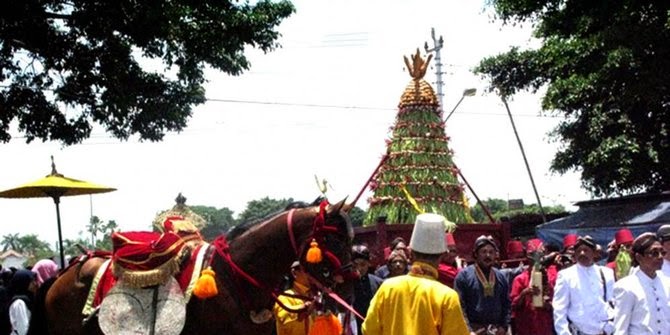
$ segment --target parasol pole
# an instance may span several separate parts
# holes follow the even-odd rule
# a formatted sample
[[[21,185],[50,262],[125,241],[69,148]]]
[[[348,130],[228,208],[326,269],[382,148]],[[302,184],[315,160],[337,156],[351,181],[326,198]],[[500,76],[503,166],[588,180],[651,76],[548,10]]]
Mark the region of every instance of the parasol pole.
[[[61,269],[64,269],[66,266],[64,256],[63,241],[62,237],[61,222],[59,206],[60,200],[60,196],[52,196],[56,207],[57,220],[58,232],[59,242],[59,246],[61,265]]]

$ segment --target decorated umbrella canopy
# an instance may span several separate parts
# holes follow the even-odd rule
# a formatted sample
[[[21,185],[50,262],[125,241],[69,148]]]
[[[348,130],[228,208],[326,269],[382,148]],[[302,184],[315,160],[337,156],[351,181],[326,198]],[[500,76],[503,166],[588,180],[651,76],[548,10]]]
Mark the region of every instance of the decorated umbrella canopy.
[[[51,155],[52,165],[52,170],[50,174],[45,177],[17,187],[0,192],[0,197],[5,198],[28,198],[51,197],[55,203],[57,220],[60,256],[61,266],[65,266],[60,213],[59,205],[61,197],[111,192],[117,189],[65,177],[57,172],[52,156]]]

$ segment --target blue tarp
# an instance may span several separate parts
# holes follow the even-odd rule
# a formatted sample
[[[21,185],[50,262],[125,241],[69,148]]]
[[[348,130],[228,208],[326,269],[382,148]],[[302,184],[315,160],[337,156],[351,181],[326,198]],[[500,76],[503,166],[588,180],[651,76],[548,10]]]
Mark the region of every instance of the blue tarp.
[[[589,235],[604,248],[614,237],[616,231],[622,228],[629,228],[635,237],[645,232],[656,232],[659,227],[664,224],[670,224],[670,193],[665,192],[660,194],[644,194],[601,200],[586,201],[577,203],[579,210],[572,215],[551,221],[536,227],[538,237],[547,243],[555,244],[562,247],[563,236],[572,233],[582,236]]]

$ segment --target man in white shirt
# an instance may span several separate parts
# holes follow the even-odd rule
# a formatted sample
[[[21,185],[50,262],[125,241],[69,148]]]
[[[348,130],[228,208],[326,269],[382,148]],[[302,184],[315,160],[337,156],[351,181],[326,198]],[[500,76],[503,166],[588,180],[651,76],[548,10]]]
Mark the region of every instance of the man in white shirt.
[[[644,233],[634,240],[632,248],[633,256],[633,264],[638,266],[638,271],[622,279],[616,283],[614,288],[615,308],[615,335],[666,335],[670,333],[670,281],[658,273],[663,263],[663,248],[654,233]]]
[[[575,265],[559,271],[552,304],[554,309],[554,325],[557,335],[590,335],[613,334],[613,310],[611,302],[613,298],[614,275],[611,269],[594,264],[594,253],[596,249],[596,244],[590,236],[579,237],[575,247],[574,257],[576,261]]]
[[[661,270],[662,274],[670,280],[670,224],[667,224],[660,227],[657,232],[657,237],[663,248],[665,252],[662,268]]]

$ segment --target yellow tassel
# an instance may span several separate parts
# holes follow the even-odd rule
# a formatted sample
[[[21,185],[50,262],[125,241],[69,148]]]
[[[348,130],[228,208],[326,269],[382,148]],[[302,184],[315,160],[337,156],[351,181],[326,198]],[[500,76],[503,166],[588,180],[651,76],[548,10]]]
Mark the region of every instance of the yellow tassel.
[[[217,295],[218,291],[215,279],[215,273],[210,266],[203,270],[195,285],[193,289],[193,294],[199,298],[204,299],[212,297]]]
[[[311,243],[310,242],[310,247],[306,255],[306,261],[313,264],[322,262],[322,254],[317,242],[313,239]]]
[[[335,315],[330,313],[322,315],[318,315],[315,319],[308,335],[338,335],[342,334],[343,329],[341,324],[339,320]]]

